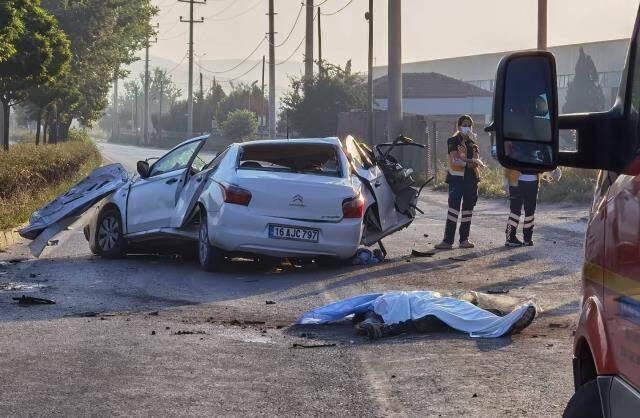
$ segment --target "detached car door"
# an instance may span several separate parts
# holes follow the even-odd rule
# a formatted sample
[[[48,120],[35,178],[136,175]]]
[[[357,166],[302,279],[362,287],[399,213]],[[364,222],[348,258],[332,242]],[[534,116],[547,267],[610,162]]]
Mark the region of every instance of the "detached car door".
[[[169,226],[171,218],[174,212],[177,198],[185,182],[187,171],[195,155],[205,139],[204,138],[183,144],[172,150],[157,161],[151,166],[149,176],[145,178],[138,178],[131,186],[127,206],[127,230],[129,234],[157,229]]]

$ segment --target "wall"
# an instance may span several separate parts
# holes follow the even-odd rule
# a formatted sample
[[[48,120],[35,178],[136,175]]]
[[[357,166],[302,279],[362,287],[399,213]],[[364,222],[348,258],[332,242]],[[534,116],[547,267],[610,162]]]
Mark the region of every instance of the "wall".
[[[492,97],[468,97],[466,98],[407,98],[403,99],[403,109],[408,113],[422,115],[454,115],[458,116],[462,114],[485,115],[491,115],[492,111]],[[382,110],[387,110],[387,99],[376,99],[376,107]]]

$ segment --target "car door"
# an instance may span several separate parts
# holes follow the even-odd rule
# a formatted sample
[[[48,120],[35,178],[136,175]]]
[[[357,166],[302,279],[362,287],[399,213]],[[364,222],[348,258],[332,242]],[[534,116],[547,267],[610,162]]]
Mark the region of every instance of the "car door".
[[[408,216],[399,212],[396,208],[395,202],[396,196],[387,181],[384,174],[378,165],[371,161],[371,155],[355,138],[348,136],[345,142],[346,153],[350,156],[352,164],[354,170],[359,179],[365,183],[374,197],[376,206],[371,209],[375,211],[378,218],[380,230],[366,238],[365,236],[365,243],[374,242],[410,223],[413,220]]]
[[[188,168],[189,170],[193,158],[200,148],[206,138],[190,141],[175,148],[156,161],[151,167],[147,178],[139,178],[131,185],[127,205],[127,230],[129,234],[152,230],[169,226],[171,218],[175,209],[177,198],[185,182],[189,177]]]

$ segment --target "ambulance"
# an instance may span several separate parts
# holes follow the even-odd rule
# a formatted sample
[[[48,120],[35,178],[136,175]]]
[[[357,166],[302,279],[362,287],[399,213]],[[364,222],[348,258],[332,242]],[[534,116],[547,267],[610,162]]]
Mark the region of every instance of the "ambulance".
[[[575,391],[564,412],[564,417],[640,417],[640,32],[640,14],[638,14],[617,99],[611,110],[603,112],[559,115],[556,67],[553,55],[545,51],[518,52],[505,57],[498,67],[494,97],[493,122],[487,129],[495,133],[497,158],[506,168],[548,171],[560,166],[599,170],[585,240],[581,309],[573,347],[573,368]],[[559,130],[576,130],[576,148],[569,151],[559,149]]]

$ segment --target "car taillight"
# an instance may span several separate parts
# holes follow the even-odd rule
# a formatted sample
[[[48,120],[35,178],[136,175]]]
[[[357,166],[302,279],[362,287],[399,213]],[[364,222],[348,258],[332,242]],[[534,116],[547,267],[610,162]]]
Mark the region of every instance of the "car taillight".
[[[351,198],[345,199],[342,204],[343,218],[362,218],[364,211],[364,200],[360,194],[358,196]]]
[[[223,192],[224,202],[246,206],[248,206],[252,198],[251,192],[250,191],[234,185],[220,183],[221,188]]]

